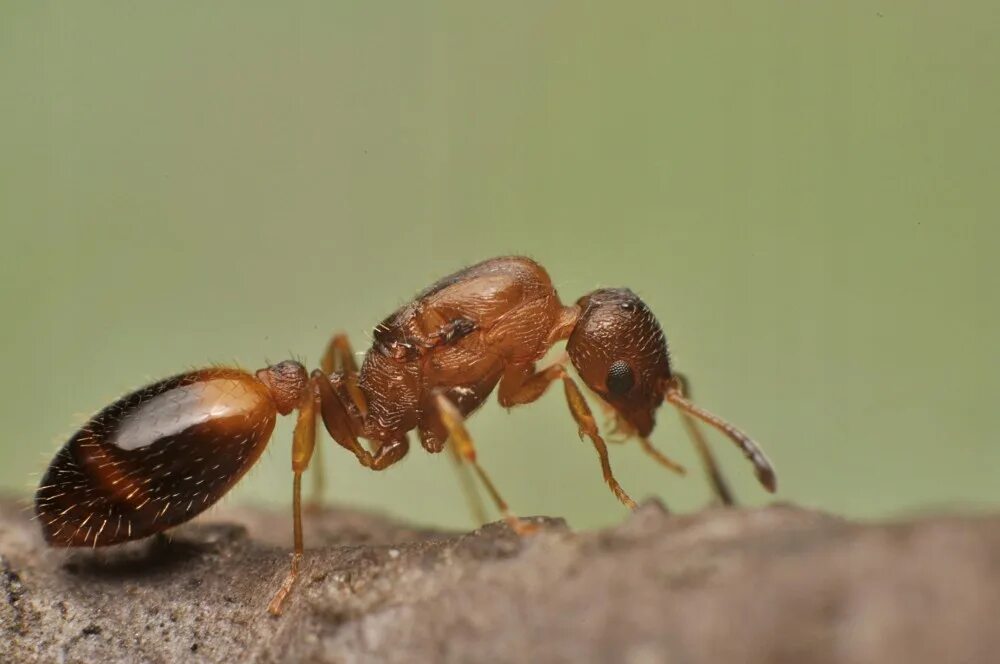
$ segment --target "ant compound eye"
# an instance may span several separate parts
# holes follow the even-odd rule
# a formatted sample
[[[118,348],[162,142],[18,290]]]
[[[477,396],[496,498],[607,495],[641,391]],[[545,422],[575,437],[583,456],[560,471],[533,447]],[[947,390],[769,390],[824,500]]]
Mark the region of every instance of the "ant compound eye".
[[[618,396],[624,396],[633,386],[635,381],[633,371],[626,362],[622,360],[617,360],[609,368],[606,379],[607,387],[611,394]]]

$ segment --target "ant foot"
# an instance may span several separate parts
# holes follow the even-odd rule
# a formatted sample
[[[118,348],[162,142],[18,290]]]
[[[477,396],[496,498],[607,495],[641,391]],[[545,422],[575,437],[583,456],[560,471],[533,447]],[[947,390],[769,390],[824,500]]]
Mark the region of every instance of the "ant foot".
[[[538,532],[540,528],[539,525],[520,519],[512,515],[507,515],[505,519],[508,525],[517,535],[522,537],[532,535]]]

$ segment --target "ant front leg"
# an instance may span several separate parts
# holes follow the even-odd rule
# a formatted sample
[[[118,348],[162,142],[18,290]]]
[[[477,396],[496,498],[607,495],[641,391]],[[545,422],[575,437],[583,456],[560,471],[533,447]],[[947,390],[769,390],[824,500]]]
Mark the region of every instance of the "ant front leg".
[[[510,528],[520,535],[525,535],[535,531],[537,527],[523,521],[511,513],[505,500],[501,497],[492,481],[479,464],[473,442],[464,424],[464,418],[459,408],[442,393],[438,392],[432,397],[432,402],[437,411],[441,422],[448,431],[452,443],[461,457],[470,464],[496,505]]]
[[[615,478],[611,468],[606,445],[599,432],[591,411],[579,388],[570,376],[564,372],[562,376],[564,384],[566,398],[571,412],[579,428],[579,436],[587,435],[592,442],[598,454],[603,476],[605,481],[615,496],[628,508],[635,509],[637,505],[623,489]]]
[[[598,455],[604,479],[615,496],[627,507],[633,509],[637,506],[614,477],[610,464],[606,443],[600,434],[592,413],[576,383],[567,373],[561,360],[540,371],[534,373],[534,365],[512,366],[506,371],[499,386],[499,397],[501,405],[505,407],[533,402],[539,398],[553,381],[559,378],[563,379],[567,402],[572,415],[578,426],[580,436],[587,435],[591,441]]]
[[[543,370],[536,372],[534,364],[518,365],[508,367],[503,375],[498,388],[498,400],[502,407],[509,408],[534,402],[544,394],[552,382],[565,374],[564,364],[566,360],[565,356]]]
[[[297,578],[304,548],[303,541],[301,511],[301,476],[308,466],[315,447],[315,423],[316,419],[315,394],[312,385],[308,385],[301,398],[297,420],[293,436],[292,453],[293,489],[293,524],[294,550],[291,561],[291,567],[285,579],[273,597],[268,608],[271,613],[276,616],[281,614],[283,605]]]
[[[564,365],[565,360],[561,360],[536,373],[532,365],[510,368],[504,375],[499,387],[499,401],[505,407],[533,402],[542,396],[552,381],[560,377],[573,384],[568,388],[566,394],[570,409],[580,429],[581,435],[586,434],[592,441],[598,452],[605,478],[612,490],[622,503],[631,508],[634,504],[611,474],[604,438],[599,435],[597,426],[582,394],[565,370]],[[647,438],[638,437],[643,451],[669,470],[682,475],[686,472],[684,467],[655,448]]]

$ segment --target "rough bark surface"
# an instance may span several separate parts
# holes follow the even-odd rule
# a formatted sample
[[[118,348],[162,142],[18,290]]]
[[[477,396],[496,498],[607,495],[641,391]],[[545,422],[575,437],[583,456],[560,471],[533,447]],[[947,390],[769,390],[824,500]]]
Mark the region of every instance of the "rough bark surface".
[[[266,602],[286,571],[290,524],[287,514],[234,508],[176,530],[169,541],[153,540],[105,550],[58,551],[46,548],[28,514],[12,501],[0,502],[0,662],[514,662],[743,663],[1000,662],[1000,516],[935,516],[899,523],[864,525],[789,506],[670,515],[657,503],[646,504],[617,527],[597,532],[571,532],[557,519],[538,519],[540,533],[522,540],[498,523],[464,534],[424,531],[366,513],[337,510],[308,515],[306,569],[283,617],[266,615]]]

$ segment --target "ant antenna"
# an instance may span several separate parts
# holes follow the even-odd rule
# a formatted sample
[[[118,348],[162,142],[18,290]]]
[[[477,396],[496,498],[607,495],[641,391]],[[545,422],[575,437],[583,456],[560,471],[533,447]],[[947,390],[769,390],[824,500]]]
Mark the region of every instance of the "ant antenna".
[[[722,432],[735,443],[754,466],[755,474],[760,483],[771,493],[775,492],[777,483],[776,476],[773,467],[763,451],[749,436],[726,421],[703,409],[690,401],[684,396],[678,381],[674,378],[668,385],[665,396],[666,400],[680,409]]]

